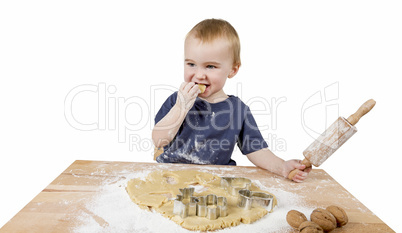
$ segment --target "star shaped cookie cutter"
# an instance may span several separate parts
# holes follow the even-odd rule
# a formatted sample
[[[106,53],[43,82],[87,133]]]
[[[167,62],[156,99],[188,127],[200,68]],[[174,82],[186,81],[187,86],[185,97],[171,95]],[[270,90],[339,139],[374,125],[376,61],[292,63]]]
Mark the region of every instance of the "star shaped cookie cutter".
[[[194,190],[194,188],[183,188],[185,189],[180,189],[178,190],[182,193],[181,195],[177,195],[176,199],[174,200],[174,204],[173,213],[180,216],[181,218],[185,218],[189,216],[195,216],[197,212],[197,208],[198,198],[193,196]]]
[[[253,207],[261,207],[266,209],[270,212],[272,211],[273,207],[273,196],[269,194],[262,192],[257,192],[251,191],[247,189],[241,189],[243,190],[239,190],[238,195],[239,193],[238,200],[238,207],[242,208],[246,210],[250,210]]]
[[[205,217],[210,220],[214,220],[218,218],[227,216],[227,201],[226,197],[219,197],[214,194],[210,194],[206,196],[203,196],[198,198],[193,196],[194,188],[184,188],[179,190],[182,194],[177,196],[177,197],[174,201],[173,213],[180,216],[181,218],[185,218],[191,216]]]

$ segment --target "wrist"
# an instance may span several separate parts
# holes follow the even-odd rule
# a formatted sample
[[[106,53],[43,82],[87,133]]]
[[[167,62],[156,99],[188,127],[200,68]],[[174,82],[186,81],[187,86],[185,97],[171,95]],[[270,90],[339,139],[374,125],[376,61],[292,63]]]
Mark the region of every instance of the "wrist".
[[[181,102],[183,101],[177,100],[175,104],[172,109],[173,109],[177,112],[176,113],[175,115],[179,118],[177,119],[184,119],[188,112],[189,112],[190,108],[187,108],[185,104],[185,103]]]
[[[286,178],[287,176],[288,178],[289,170],[287,166],[287,161],[282,161],[282,168],[281,175]]]

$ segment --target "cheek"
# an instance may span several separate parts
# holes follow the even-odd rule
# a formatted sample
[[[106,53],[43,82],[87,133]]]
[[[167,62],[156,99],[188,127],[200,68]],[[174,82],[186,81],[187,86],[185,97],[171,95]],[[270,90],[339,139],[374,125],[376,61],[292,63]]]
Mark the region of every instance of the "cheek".
[[[193,75],[191,71],[185,68],[184,71],[184,81],[186,82],[190,82],[192,78]]]
[[[223,88],[224,85],[226,81],[226,78],[222,78],[220,79],[216,81],[218,82],[216,82],[219,87],[222,88]]]
[[[214,75],[214,79],[216,83],[220,85],[224,85],[226,81],[228,76],[227,75],[225,72],[221,71],[219,72],[218,72]]]
[[[211,82],[214,86],[214,87],[219,89],[223,88],[223,87],[225,83],[227,78],[223,76],[218,76],[220,75],[213,77],[210,78]]]

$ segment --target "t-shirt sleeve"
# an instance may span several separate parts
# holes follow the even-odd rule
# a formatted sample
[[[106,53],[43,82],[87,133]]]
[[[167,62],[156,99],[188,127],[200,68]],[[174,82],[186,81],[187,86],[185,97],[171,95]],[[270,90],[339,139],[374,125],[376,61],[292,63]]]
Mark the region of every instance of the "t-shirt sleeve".
[[[169,112],[174,105],[175,105],[177,96],[177,92],[174,93],[168,97],[159,110],[155,117],[155,125]]]
[[[251,153],[268,147],[268,145],[262,136],[260,131],[259,130],[256,122],[249,108],[247,107],[246,106],[245,115],[245,119],[243,122],[242,128],[239,135],[238,142],[238,146],[241,152],[245,155],[249,154]]]

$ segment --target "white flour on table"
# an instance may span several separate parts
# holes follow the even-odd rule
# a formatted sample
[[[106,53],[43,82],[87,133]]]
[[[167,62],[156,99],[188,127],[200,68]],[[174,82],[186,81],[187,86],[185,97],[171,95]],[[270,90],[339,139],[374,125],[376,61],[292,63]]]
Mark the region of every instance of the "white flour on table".
[[[164,217],[158,213],[155,213],[141,209],[131,200],[125,189],[127,183],[130,179],[137,178],[145,178],[150,172],[144,172],[139,174],[133,174],[133,176],[122,179],[117,182],[109,181],[103,186],[98,195],[85,206],[86,211],[78,213],[77,220],[81,224],[73,229],[73,233],[118,233],[139,232],[143,233],[158,232],[167,232],[188,233],[192,232],[181,227],[172,221]],[[251,232],[255,233],[262,232],[266,233],[273,232],[291,232],[292,230],[286,221],[286,215],[289,210],[294,209],[304,213],[308,217],[314,208],[310,207],[304,206],[301,199],[298,195],[275,188],[267,188],[262,186],[260,182],[252,181],[262,189],[273,193],[278,198],[278,204],[272,213],[268,214],[259,220],[251,224],[241,224],[237,226],[216,231],[214,232],[231,233],[236,233]]]

